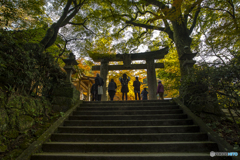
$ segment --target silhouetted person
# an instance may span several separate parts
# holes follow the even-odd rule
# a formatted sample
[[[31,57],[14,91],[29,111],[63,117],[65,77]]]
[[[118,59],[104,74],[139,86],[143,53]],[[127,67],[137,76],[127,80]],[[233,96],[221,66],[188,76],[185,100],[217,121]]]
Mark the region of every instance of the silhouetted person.
[[[137,100],[137,97],[138,97],[138,99],[140,100],[140,82],[139,82],[138,77],[136,77],[136,80],[133,82],[133,86],[134,86],[135,100]],[[138,96],[137,96],[138,95]]]
[[[127,78],[127,75],[125,74],[122,75],[124,76],[119,78],[119,79],[121,83],[122,87],[121,89],[122,95],[122,100],[124,100],[124,94],[127,101],[127,93],[129,92],[128,85],[129,80],[130,82],[130,77]]]
[[[163,96],[164,92],[164,87],[159,79],[157,89],[157,93],[155,94],[159,94],[159,96],[160,100],[164,100]]]
[[[108,92],[111,100],[112,102],[115,95],[117,86],[113,79],[111,79],[111,81],[108,86]]]
[[[104,85],[104,81],[103,80],[99,75],[98,73],[97,76],[95,79],[95,92],[96,90],[95,95],[95,100],[97,101],[101,101],[101,96],[103,93],[102,85],[103,86]]]
[[[91,88],[92,101],[94,101],[96,96],[95,93],[96,91],[95,90],[96,86],[95,83],[94,83]]]
[[[147,96],[148,93],[145,87],[144,89],[141,93],[142,97],[142,100],[147,100],[148,99]]]

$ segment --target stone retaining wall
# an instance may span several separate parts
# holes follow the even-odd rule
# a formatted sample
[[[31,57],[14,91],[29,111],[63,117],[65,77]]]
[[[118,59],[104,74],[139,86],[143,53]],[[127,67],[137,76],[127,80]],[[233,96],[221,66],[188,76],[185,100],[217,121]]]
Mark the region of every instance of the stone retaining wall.
[[[27,132],[36,122],[35,121],[35,117],[43,116],[47,114],[52,110],[50,102],[43,98],[39,98],[27,97],[19,95],[12,95],[9,99],[7,103],[8,104],[5,104],[4,99],[4,94],[0,92],[0,153],[6,151],[7,149],[7,145],[4,145],[3,141],[7,139],[15,139],[20,135],[23,133]]]

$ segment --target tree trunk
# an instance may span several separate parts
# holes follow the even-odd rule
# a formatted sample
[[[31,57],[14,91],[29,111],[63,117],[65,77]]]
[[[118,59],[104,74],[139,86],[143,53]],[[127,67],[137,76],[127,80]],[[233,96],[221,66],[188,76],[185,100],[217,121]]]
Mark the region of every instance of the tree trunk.
[[[173,35],[175,44],[177,51],[179,57],[181,57],[181,55],[183,55],[186,50],[185,48],[186,48],[187,46],[190,51],[191,41],[192,43],[192,38],[189,37],[188,30],[186,26],[182,20],[182,22],[172,21],[173,29],[174,30]],[[179,60],[180,64],[180,68],[181,74],[182,77],[187,74],[185,68],[184,70],[183,64],[184,60]]]
[[[51,26],[47,31],[45,36],[41,41],[40,43],[44,46],[44,49],[46,49],[52,45],[53,45],[56,40],[58,33],[58,32],[60,28],[61,27],[57,24],[55,23],[51,25]]]
[[[189,35],[189,31],[186,25],[185,25],[183,21],[180,22],[176,21],[172,21],[173,29],[174,30],[173,34],[174,40],[178,55],[180,57],[186,52],[191,53],[190,47],[191,45],[192,39]],[[197,106],[201,108],[200,110],[195,106],[193,106],[193,107],[203,113],[204,111],[204,109],[201,109],[205,107],[205,109],[210,110],[214,115],[220,116],[222,115],[222,111],[218,103],[213,103],[216,105],[210,104],[212,105],[204,105],[199,102],[200,106]],[[180,64],[181,77],[183,78],[184,76],[188,74],[186,68],[182,66],[185,60],[179,60]],[[203,96],[206,91],[203,91],[199,89],[197,95],[201,95]],[[191,101],[191,100],[187,98],[184,100],[188,101],[187,103]],[[202,88],[201,83],[195,85],[201,85],[198,87]],[[191,90],[189,90],[188,93],[191,93]],[[194,96],[194,93],[192,93],[191,96]],[[215,99],[216,101],[218,100],[216,99]]]

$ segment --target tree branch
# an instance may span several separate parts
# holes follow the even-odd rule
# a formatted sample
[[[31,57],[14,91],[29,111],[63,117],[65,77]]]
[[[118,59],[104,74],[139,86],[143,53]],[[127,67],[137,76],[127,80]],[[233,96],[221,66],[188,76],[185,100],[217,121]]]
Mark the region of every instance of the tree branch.
[[[94,34],[96,35],[97,34],[92,31],[93,30],[88,29],[83,23],[83,27],[87,30],[88,30]]]
[[[221,95],[223,95],[230,98],[237,99],[236,97],[223,93],[219,91],[215,90],[215,92]]]
[[[138,49],[140,43],[140,39],[149,32],[147,31],[143,32],[136,38],[137,43],[137,47],[131,50],[130,53],[131,53],[136,50]],[[140,31],[139,32],[140,34]]]
[[[158,27],[150,25],[137,23],[135,22],[130,21],[126,21],[127,24],[129,24],[140,27],[148,29],[150,29],[162,31],[168,34],[169,38],[173,40],[174,40],[173,33],[171,29],[168,24],[169,23],[165,23],[167,24],[167,27]],[[165,22],[167,22],[166,19]]]
[[[118,30],[118,34],[121,32],[126,28],[130,26],[131,25],[127,25],[119,31]]]
[[[56,60],[56,63],[61,56],[62,56],[66,49],[67,43],[73,40],[80,40],[76,38],[71,39],[67,39],[61,34],[59,34],[60,36],[64,38],[65,44],[63,50],[60,46],[61,45],[55,44],[61,49],[62,49],[62,51],[58,56]],[[81,40],[83,40],[82,38]]]
[[[152,29],[156,30],[165,31],[165,28],[163,27],[158,27],[150,25],[137,23],[135,22],[130,21],[126,21],[127,24],[131,24],[132,25],[137,26],[148,29]]]
[[[199,6],[196,12],[195,13],[195,14],[192,25],[189,30],[189,36],[191,34],[195,26],[196,26],[197,18],[200,12],[200,8],[201,10],[200,6]]]
[[[170,27],[169,24],[166,19],[163,19],[165,26],[165,31],[168,35],[171,40],[172,38],[172,41],[174,41],[173,32]]]
[[[217,10],[227,12],[234,20],[234,15],[230,12],[226,10],[222,9],[216,9],[205,6],[201,8],[205,8],[213,10]]]
[[[68,1],[65,7],[62,15],[58,21],[57,20],[57,25],[61,26],[60,25],[61,23],[62,25],[62,23],[67,16],[69,8],[70,7],[73,0],[68,0]]]
[[[68,13],[69,7],[70,7],[72,2],[74,1],[72,0],[68,0],[63,12],[62,16],[60,18],[57,22],[57,23],[52,24],[50,28],[48,30],[45,36],[41,41],[40,43],[43,44],[44,48],[45,49],[51,46],[55,41],[56,40],[59,29],[62,25],[63,21],[65,21]]]
[[[77,4],[76,0],[73,0],[74,5],[77,6]]]
[[[79,3],[78,6],[75,2],[74,5],[75,3],[75,7],[71,8],[68,12],[69,14],[71,12],[82,5],[84,3]]]
[[[191,5],[189,5],[189,9],[187,9],[184,13],[184,17],[188,15],[189,15],[190,11],[191,13],[193,9],[198,5],[200,6],[200,5],[203,0],[197,0],[196,2]]]
[[[148,13],[149,13],[157,17],[158,17],[158,15],[150,11],[141,11],[137,5],[135,4],[136,9],[137,7],[138,12],[136,12],[142,14],[140,15],[144,15]]]
[[[68,24],[75,25],[84,25],[86,21],[85,19],[83,23],[78,23],[68,22]]]
[[[56,60],[57,63],[58,59],[59,58],[62,56],[66,49],[67,43],[69,42],[64,36],[60,34],[60,36],[61,36],[65,39],[65,43],[64,47],[62,51],[58,56]],[[61,47],[57,45],[58,47],[62,49]]]
[[[91,32],[96,35],[96,33],[95,33],[91,30],[86,27],[85,24],[85,22],[88,20],[85,19],[83,23],[78,23],[68,22],[68,24],[75,25],[82,25],[85,29],[90,31]]]
[[[65,18],[63,22],[61,23],[60,27],[62,27],[69,23],[69,22],[77,13],[82,5],[82,3],[79,7],[75,8],[75,9],[69,16]]]
[[[147,23],[151,22],[149,23],[151,23],[155,21],[155,20],[162,19],[162,20],[166,18],[161,14],[161,15],[154,14],[153,12],[154,18],[148,20]]]
[[[232,15],[234,16],[232,16],[235,20],[235,8],[233,3],[232,0],[228,0],[228,2],[232,7],[232,13],[233,11]]]
[[[141,33],[139,37],[136,39],[140,39],[143,35],[147,34],[147,31],[146,31],[142,33]]]

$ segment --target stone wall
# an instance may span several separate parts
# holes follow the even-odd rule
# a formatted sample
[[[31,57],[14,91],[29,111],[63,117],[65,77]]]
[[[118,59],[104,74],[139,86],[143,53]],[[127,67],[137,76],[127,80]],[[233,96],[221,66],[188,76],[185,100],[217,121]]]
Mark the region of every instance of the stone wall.
[[[65,112],[71,108],[80,98],[80,93],[76,88],[76,87],[71,84],[71,85],[60,86],[54,89],[53,96],[52,104],[53,106],[53,110],[57,112]]]
[[[27,132],[35,123],[36,116],[37,117],[47,115],[52,110],[50,102],[43,98],[39,98],[27,97],[19,95],[13,95],[9,98],[7,104],[4,99],[5,98],[3,93],[0,93],[0,153],[3,152],[7,151],[7,146],[3,144],[3,141],[7,139],[15,139],[20,135]]]

